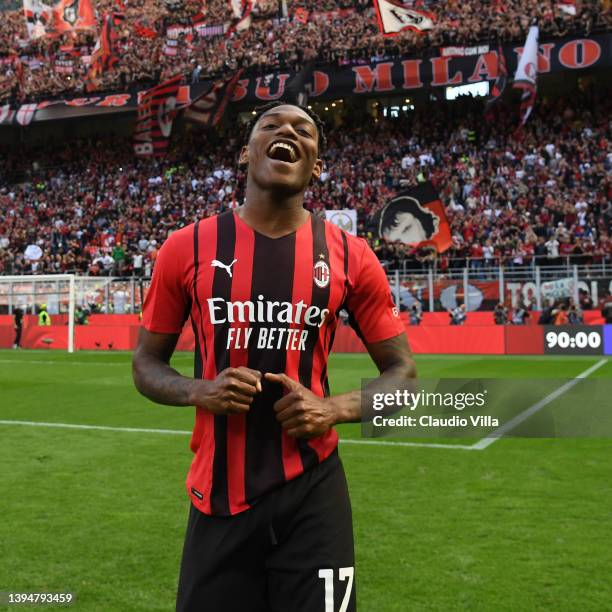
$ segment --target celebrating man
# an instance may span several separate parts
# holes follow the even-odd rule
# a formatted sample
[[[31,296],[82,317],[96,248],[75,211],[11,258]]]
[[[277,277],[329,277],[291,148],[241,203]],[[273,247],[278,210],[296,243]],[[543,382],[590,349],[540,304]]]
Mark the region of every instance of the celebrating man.
[[[361,391],[329,397],[327,361],[341,309],[345,309],[382,375],[367,388],[368,394],[385,385],[402,385],[415,374],[409,346],[382,267],[366,243],[303,209],[304,192],[311,180],[318,180],[323,164],[318,155],[325,142],[321,120],[307,109],[278,102],[259,108],[249,124],[239,163],[248,167],[245,203],[241,208],[196,222],[172,234],[160,250],[144,308],[141,333],[133,364],[135,385],[142,393],[158,403],[197,407],[191,447],[195,455],[187,480],[187,489],[192,502],[180,575],[177,609],[188,611],[355,611],[354,560],[351,512],[345,477],[337,451],[336,424],[361,420]],[[194,378],[183,377],[168,365],[186,319],[190,319],[196,339]]]

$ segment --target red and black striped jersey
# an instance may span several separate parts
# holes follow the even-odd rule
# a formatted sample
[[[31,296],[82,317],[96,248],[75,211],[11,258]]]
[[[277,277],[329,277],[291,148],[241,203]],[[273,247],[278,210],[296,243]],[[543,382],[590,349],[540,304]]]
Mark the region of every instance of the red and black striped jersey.
[[[255,231],[231,210],[188,226],[171,234],[159,251],[150,288],[144,306],[142,325],[153,333],[178,334],[189,317],[196,337],[195,377],[213,380],[226,367],[246,366],[263,372],[283,372],[320,396],[328,396],[327,363],[341,309],[346,309],[353,327],[366,343],[379,342],[404,332],[383,269],[366,242],[313,215],[296,232],[274,239]],[[276,419],[273,404],[283,396],[282,386],[263,380],[261,389],[246,415],[217,416],[207,411],[205,406],[197,407],[191,448],[195,454],[187,480],[187,489],[196,507],[206,514],[231,515],[248,509],[266,492],[299,475],[328,457],[337,447],[337,433],[332,429],[314,440],[293,439],[284,433]]]

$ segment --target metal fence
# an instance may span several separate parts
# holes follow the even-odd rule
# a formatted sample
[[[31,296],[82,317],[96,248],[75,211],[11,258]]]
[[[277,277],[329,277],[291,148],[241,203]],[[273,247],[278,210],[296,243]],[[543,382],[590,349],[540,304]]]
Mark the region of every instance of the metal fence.
[[[403,272],[396,270],[387,275],[397,304],[404,310],[416,303],[425,311],[432,312],[449,310],[464,302],[468,311],[491,310],[500,302],[514,308],[522,303],[538,311],[546,306],[549,300],[572,298],[577,304],[582,300],[597,307],[599,300],[612,292],[612,269],[603,265],[593,266],[551,266],[522,269],[500,267],[449,269],[444,272],[436,271],[433,267],[425,271]]]
[[[139,313],[150,282],[149,278],[127,277],[129,278],[81,276],[75,278],[75,306],[85,309],[92,313],[121,314]],[[21,277],[17,280],[5,280],[0,275],[0,314],[12,314],[15,308],[20,307],[27,313],[35,314],[41,304],[45,304],[50,314],[67,313],[69,301],[68,284],[63,281],[50,280],[48,276],[39,278],[35,275]]]
[[[425,312],[444,311],[464,303],[469,311],[492,310],[499,301],[516,308],[522,301],[538,311],[546,305],[547,300],[571,297],[577,302],[586,295],[590,297],[594,306],[612,291],[612,269],[606,265],[588,266],[537,266],[521,269],[501,266],[450,268],[443,272],[433,267],[419,271],[389,271],[388,278],[396,303],[401,309],[407,309],[417,302]],[[107,277],[77,276],[75,280],[75,304],[93,313],[124,314],[139,313],[151,280],[145,277]],[[50,280],[46,276],[44,281],[33,275],[22,277],[18,280],[6,281],[0,275],[0,314],[12,314],[17,305],[33,315],[42,302],[46,304],[50,314],[67,312],[68,298],[66,283]]]

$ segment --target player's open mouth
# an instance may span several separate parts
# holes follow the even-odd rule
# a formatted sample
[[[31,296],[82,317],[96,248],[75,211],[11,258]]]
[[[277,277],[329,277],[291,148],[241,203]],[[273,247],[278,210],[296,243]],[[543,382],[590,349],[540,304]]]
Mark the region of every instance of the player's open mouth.
[[[277,140],[272,143],[267,152],[269,158],[288,163],[295,163],[300,157],[297,147],[291,142],[284,140]]]

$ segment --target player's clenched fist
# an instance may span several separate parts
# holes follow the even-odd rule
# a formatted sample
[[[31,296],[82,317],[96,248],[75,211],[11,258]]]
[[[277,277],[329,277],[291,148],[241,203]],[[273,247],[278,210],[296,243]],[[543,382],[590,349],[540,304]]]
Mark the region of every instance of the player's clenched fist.
[[[287,394],[275,403],[273,407],[276,413],[276,418],[289,436],[300,438],[311,438],[319,436],[326,432],[329,428],[335,424],[334,414],[331,403],[325,398],[321,398],[317,396],[304,386],[290,378],[285,374],[266,373],[265,378],[269,381],[281,384],[286,388]]]
[[[214,414],[218,415],[239,414],[248,412],[254,397],[261,389],[261,372],[242,366],[235,368],[227,368],[220,372],[213,381],[208,381],[200,401],[194,403],[205,408]]]

